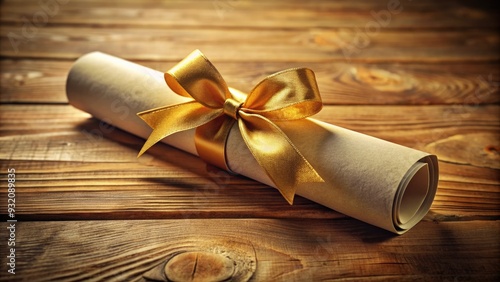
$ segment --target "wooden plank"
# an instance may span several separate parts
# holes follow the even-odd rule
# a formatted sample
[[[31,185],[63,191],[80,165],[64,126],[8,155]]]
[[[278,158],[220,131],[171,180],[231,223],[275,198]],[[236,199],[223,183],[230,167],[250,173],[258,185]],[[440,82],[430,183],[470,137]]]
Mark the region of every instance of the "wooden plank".
[[[276,191],[258,183],[236,176],[231,176],[215,168],[208,167],[199,159],[166,146],[159,151],[170,157],[162,160],[156,153],[154,159],[150,158],[133,162],[115,162],[111,164],[105,160],[91,163],[60,161],[3,161],[2,170],[13,167],[18,171],[18,181],[23,189],[17,195],[23,199],[22,204],[18,205],[18,215],[35,219],[40,217],[57,219],[66,218],[166,218],[193,217],[304,217],[323,218],[338,217],[339,215],[299,197],[293,207],[287,205]],[[441,161],[441,181],[436,199],[432,208],[432,218],[443,218],[452,216],[456,219],[488,218],[500,215],[500,202],[498,170],[451,164]],[[182,164],[173,160],[183,159]],[[46,205],[42,203],[58,203]]]
[[[138,28],[119,28],[59,27],[45,26],[23,35],[21,27],[1,25],[0,55],[10,57],[74,59],[87,52],[98,50],[128,59],[139,60],[168,60],[179,61],[194,49],[200,49],[210,58],[215,61],[248,62],[332,62],[337,61],[390,62],[418,62],[422,63],[441,62],[487,62],[500,59],[498,49],[500,37],[496,31],[466,29],[458,31],[450,30],[435,32],[416,30],[411,32],[402,31],[382,30],[378,33],[365,36],[350,29],[270,30],[215,28],[211,29],[191,28],[164,28],[160,29]],[[231,47],[221,49],[222,45]]]
[[[23,25],[23,17],[33,21],[33,15],[40,11],[45,12],[50,18],[48,25],[87,25],[103,27],[108,26],[140,26],[158,28],[177,26],[202,27],[236,27],[272,29],[285,28],[345,27],[352,28],[363,28],[371,21],[378,23],[383,28],[417,28],[421,29],[436,28],[495,28],[499,26],[496,16],[499,10],[489,1],[476,1],[469,3],[450,1],[401,1],[394,9],[388,10],[389,1],[315,1],[314,4],[302,1],[249,1],[239,0],[189,1],[169,1],[160,3],[156,1],[72,1],[66,4],[62,0],[60,5],[52,1],[41,2],[36,0],[25,1],[20,6],[17,1],[3,1],[0,13],[0,22],[18,25]]]
[[[0,102],[43,103],[67,103],[66,93],[65,88],[66,78],[72,63],[73,62],[56,62],[32,60],[0,60]]]
[[[500,226],[498,221],[448,222],[422,222],[404,236],[398,236],[353,220],[310,220],[240,219],[187,219],[181,220],[22,222],[16,223],[16,276],[1,275],[0,281],[22,280],[51,281],[144,281],[142,275],[149,270],[161,266],[171,257],[179,253],[198,251],[218,255],[223,254],[238,266],[246,264],[254,265],[251,281],[323,281],[327,280],[386,281],[498,281],[500,271],[498,230]],[[5,267],[9,248],[0,248],[0,261]],[[9,229],[1,227],[0,236],[6,239]]]
[[[17,217],[23,220],[49,220],[136,219],[199,218],[345,218],[346,216],[297,196],[293,206],[288,205],[276,190],[242,177],[230,175],[213,167],[208,167],[200,160],[183,153],[172,154],[173,149],[167,148],[161,152],[183,160],[182,164],[167,160],[162,162],[155,156],[154,162],[144,163],[123,162],[110,164],[109,162],[96,163],[39,161],[3,161],[0,167],[3,172],[10,168],[15,168],[18,186],[16,212]],[[437,195],[427,219],[440,221],[459,220],[496,219],[500,217],[500,200],[498,170],[480,168],[469,166],[465,167],[441,162],[440,167],[448,169],[439,176],[452,179],[460,169],[468,171],[466,175],[460,175],[461,181],[443,181],[439,183]],[[473,177],[479,173],[488,176],[478,180]],[[6,203],[1,203],[2,211],[6,211]],[[1,191],[0,195],[7,198],[6,191]]]
[[[498,64],[364,64],[356,63],[350,64],[338,62],[334,63],[257,63],[253,62],[243,63],[213,62],[231,86],[248,92],[263,78],[277,71],[297,67],[308,67],[315,71],[324,104],[345,105],[374,104],[465,104],[474,105],[500,102],[500,90],[498,83],[500,76]],[[7,60],[0,60],[1,81],[0,86],[0,102],[31,103],[67,103],[65,88],[66,76],[74,61],[32,60]],[[177,62],[165,61],[136,61],[138,63],[163,72],[174,66]]]
[[[300,197],[294,206],[288,206],[276,191],[250,180],[225,173],[207,165],[198,158],[165,145],[155,146],[150,153],[138,159],[136,155],[144,140],[119,130],[103,130],[96,119],[88,119],[89,115],[66,105],[1,105],[0,110],[0,148],[1,170],[16,167],[19,182],[23,188],[18,195],[23,199],[19,207],[19,216],[50,219],[135,218],[231,217],[334,218],[343,216]],[[499,169],[498,140],[499,106],[428,106],[327,106],[319,117],[326,121],[404,145],[437,154],[441,161],[440,183],[431,218],[443,220],[451,218],[460,219],[494,218],[500,216]],[[447,144],[457,143],[457,137],[463,137],[458,149],[448,150]],[[42,203],[58,203],[46,205]]]

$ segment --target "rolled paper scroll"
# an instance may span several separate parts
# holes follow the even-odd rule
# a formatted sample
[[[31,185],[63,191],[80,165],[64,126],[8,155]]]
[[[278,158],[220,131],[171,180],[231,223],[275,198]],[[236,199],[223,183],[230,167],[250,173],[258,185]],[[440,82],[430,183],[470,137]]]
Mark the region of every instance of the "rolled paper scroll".
[[[291,121],[275,122],[325,182],[300,183],[296,189],[297,194],[349,216],[401,235],[414,226],[427,214],[436,193],[438,178],[438,164],[436,156],[379,139],[310,118]],[[147,138],[153,130],[135,114],[152,109],[187,102],[193,99],[178,96],[166,85],[163,73],[122,59],[98,52],[93,52],[80,57],[73,65],[68,75],[66,89],[69,102],[75,107],[91,114],[95,117],[140,137]],[[248,177],[276,188],[275,184],[254,158],[241,136],[238,126],[232,125],[226,143],[226,156],[227,166],[234,172]],[[195,128],[173,134],[160,141],[198,156],[195,144]],[[231,92],[238,93],[238,91],[230,88]]]

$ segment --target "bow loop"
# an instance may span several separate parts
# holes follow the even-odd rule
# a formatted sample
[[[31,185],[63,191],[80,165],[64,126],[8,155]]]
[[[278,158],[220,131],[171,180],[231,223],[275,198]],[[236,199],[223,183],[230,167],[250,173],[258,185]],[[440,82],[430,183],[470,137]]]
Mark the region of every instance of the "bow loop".
[[[306,68],[298,68],[283,71],[273,74],[262,81],[251,91],[242,107],[248,113],[260,114],[274,121],[283,120],[294,120],[308,117],[320,111],[322,107],[322,102],[313,71]]]
[[[287,121],[305,118],[318,112],[322,105],[314,74],[310,69],[303,68],[286,70],[267,77],[252,90],[248,96],[234,89],[229,89],[225,81],[217,70],[200,51],[196,50],[165,74],[166,83],[178,95],[192,97],[194,101],[150,110],[137,114],[152,127],[153,131],[141,150],[139,156],[153,145],[165,137],[180,131],[196,128],[195,143],[197,151],[201,158],[224,169],[231,170],[227,165],[226,150],[226,142],[233,125],[237,122],[243,139],[250,152],[288,202],[291,204],[298,184],[308,182],[324,182],[321,177],[274,121]]]
[[[196,50],[189,55],[166,73],[164,74],[167,85],[176,93],[185,97],[192,97],[201,104],[207,107],[214,108],[219,108],[223,106],[225,100],[232,97],[230,92],[226,83],[216,68],[209,62],[199,50]]]

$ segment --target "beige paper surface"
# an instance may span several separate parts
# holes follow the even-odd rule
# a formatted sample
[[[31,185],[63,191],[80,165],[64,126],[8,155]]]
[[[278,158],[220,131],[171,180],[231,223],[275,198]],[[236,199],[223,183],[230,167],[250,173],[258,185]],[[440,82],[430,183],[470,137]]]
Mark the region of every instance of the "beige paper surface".
[[[278,124],[326,182],[322,183],[307,183],[298,188],[297,194],[347,215],[398,234],[402,234],[419,222],[429,210],[436,192],[438,177],[438,164],[435,156],[319,121],[311,119]],[[102,53],[94,52],[85,55],[78,59],[70,70],[67,81],[67,96],[72,105],[124,130],[144,138],[149,136],[151,129],[135,114],[144,110],[187,101],[170,90],[164,81],[163,73]],[[228,139],[227,148],[228,164],[233,171],[266,184],[273,186],[271,181],[253,158],[241,137],[237,126],[233,126]],[[194,143],[194,129],[166,137],[163,142],[193,154],[197,155]],[[299,122],[308,128],[300,132],[294,130]]]

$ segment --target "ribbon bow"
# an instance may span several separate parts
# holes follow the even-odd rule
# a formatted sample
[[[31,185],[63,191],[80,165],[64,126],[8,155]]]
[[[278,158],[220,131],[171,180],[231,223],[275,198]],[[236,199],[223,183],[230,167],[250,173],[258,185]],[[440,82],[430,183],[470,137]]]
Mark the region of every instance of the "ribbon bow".
[[[139,156],[160,140],[174,133],[195,128],[195,143],[197,151],[202,159],[219,167],[229,170],[225,154],[225,144],[233,124],[237,122],[243,139],[251,153],[270,178],[287,201],[292,204],[296,189],[299,183],[324,181],[286,135],[274,122],[303,119],[316,113],[323,107],[313,71],[305,68],[289,69],[274,74],[261,81],[247,96],[239,91],[229,88],[218,71],[212,64],[199,50],[196,50],[165,74],[166,83],[176,94],[195,100],[179,104],[157,108],[138,113],[139,117],[154,129],[140,151]]]

